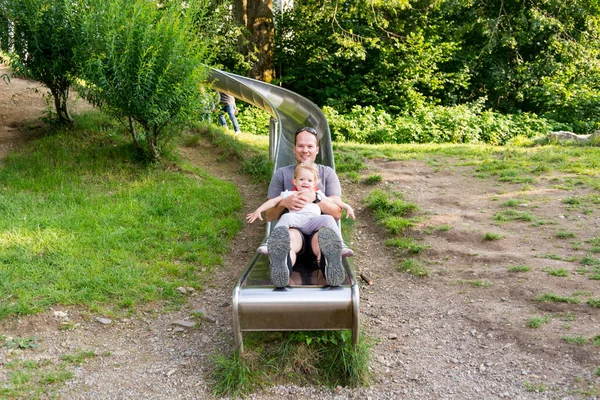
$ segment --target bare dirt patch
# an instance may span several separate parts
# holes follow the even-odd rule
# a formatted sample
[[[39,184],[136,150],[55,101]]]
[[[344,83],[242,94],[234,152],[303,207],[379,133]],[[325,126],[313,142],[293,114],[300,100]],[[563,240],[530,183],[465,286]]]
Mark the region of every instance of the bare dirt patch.
[[[358,219],[353,239],[356,267],[374,279],[373,287],[361,282],[361,316],[365,334],[377,339],[371,364],[373,383],[367,388],[331,390],[311,387],[278,386],[250,395],[256,399],[396,399],[599,398],[600,378],[593,373],[600,364],[600,348],[590,343],[578,346],[565,343],[563,336],[595,337],[600,334],[600,310],[584,303],[589,298],[600,298],[599,284],[582,270],[581,258],[589,254],[588,239],[600,235],[600,211],[597,206],[584,214],[580,209],[568,209],[561,199],[590,194],[589,189],[576,187],[568,192],[554,188],[564,177],[541,178],[526,191],[519,185],[475,178],[471,167],[433,167],[421,161],[389,162],[373,160],[364,175],[377,173],[384,177],[380,187],[396,190],[420,207],[421,222],[411,235],[431,247],[418,258],[427,266],[431,276],[419,279],[396,269],[403,259],[384,244],[386,237],[364,206],[364,197],[375,187],[343,182],[346,200],[356,208]],[[58,306],[40,315],[0,321],[0,334],[15,337],[35,336],[41,347],[17,352],[0,347],[0,385],[7,375],[6,361],[18,358],[58,361],[62,355],[91,350],[97,355],[82,365],[69,368],[75,376],[57,391],[58,398],[71,399],[188,399],[211,398],[209,380],[211,353],[229,351],[233,345],[230,302],[233,284],[263,238],[264,227],[256,224],[242,228],[220,271],[216,274],[213,286],[201,292],[187,292],[188,304],[179,311],[160,314],[149,307],[130,317],[108,322],[80,309]],[[31,141],[46,106],[41,93],[28,89],[36,84],[14,78],[0,90],[0,158]],[[255,194],[265,190],[239,174],[237,165],[210,144],[202,141],[198,146],[180,149],[183,156],[217,176],[235,183],[245,198],[245,211],[252,211],[265,199]],[[532,214],[534,221],[497,222],[495,215],[505,210],[504,201],[519,199],[514,209]],[[580,304],[536,302],[534,297],[544,293],[580,298]],[[536,330],[525,325],[533,316],[547,316],[549,321]],[[562,268],[569,272],[567,277],[550,276],[547,270]],[[508,272],[509,266],[530,266],[529,272]],[[556,238],[559,231],[572,232],[573,239]],[[502,235],[500,240],[483,240],[486,233]],[[203,319],[194,318],[194,311],[203,311]],[[196,328],[187,327],[188,322],[197,322]]]

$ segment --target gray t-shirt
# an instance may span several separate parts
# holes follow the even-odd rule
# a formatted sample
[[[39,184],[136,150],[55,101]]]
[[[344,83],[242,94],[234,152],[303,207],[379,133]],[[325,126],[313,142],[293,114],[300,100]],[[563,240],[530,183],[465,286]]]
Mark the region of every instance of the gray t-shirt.
[[[282,191],[293,189],[294,186],[292,182],[294,171],[297,165],[292,165],[280,168],[275,173],[272,178],[269,186],[267,198],[270,199],[279,196]],[[331,167],[317,164],[320,181],[318,187],[327,197],[334,196],[342,197],[342,191],[339,179],[335,172]]]

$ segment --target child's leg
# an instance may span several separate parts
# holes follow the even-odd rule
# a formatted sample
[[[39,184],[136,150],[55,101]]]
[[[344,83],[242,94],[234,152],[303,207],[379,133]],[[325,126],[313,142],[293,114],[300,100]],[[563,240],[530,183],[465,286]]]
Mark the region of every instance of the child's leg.
[[[341,239],[341,231],[335,220],[332,216],[328,215],[322,215],[312,218],[305,222],[303,226],[300,228],[302,232],[306,234],[310,234],[315,232],[324,227],[328,227],[335,231]]]

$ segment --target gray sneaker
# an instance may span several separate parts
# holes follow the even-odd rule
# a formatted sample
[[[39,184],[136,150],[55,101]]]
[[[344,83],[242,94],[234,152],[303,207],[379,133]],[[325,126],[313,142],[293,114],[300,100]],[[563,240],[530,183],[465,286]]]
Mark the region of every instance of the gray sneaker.
[[[269,254],[268,249],[268,237],[266,237],[260,246],[257,248],[256,253],[267,255]]]
[[[290,244],[290,238],[288,228],[282,226],[274,229],[271,233],[268,240],[268,248],[270,263],[270,275],[272,283],[279,288],[285,287],[289,284],[289,279],[292,267],[291,263],[291,259],[289,254],[291,249]]]
[[[342,262],[342,241],[338,235],[333,229],[326,227],[319,229],[318,236],[318,240],[321,253],[321,263],[324,264],[324,271],[325,277],[330,286],[339,286],[345,281],[345,274]]]

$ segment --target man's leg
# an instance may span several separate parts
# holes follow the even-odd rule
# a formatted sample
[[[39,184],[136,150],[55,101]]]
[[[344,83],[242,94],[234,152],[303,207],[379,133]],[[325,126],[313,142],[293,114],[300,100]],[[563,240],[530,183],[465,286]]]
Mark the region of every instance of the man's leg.
[[[226,106],[221,107],[221,111],[218,116],[218,118],[219,122],[222,127],[227,128],[227,123],[225,119],[223,112],[226,112]]]
[[[227,107],[226,111],[231,121],[235,132],[238,133],[240,132],[239,124],[235,115],[235,107],[229,104],[225,106]]]
[[[297,258],[296,253],[302,249],[302,237],[299,231],[295,229],[289,229],[285,226],[277,226],[270,234],[268,242],[268,248],[270,263],[271,280],[275,286],[280,288],[288,285],[291,272]]]

